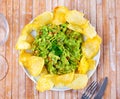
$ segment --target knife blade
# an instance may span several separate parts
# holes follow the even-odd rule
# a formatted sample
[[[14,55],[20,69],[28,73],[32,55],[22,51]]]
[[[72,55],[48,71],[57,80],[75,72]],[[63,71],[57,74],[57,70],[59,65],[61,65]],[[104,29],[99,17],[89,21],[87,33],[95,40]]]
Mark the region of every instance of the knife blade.
[[[97,93],[94,98],[95,99],[102,99],[102,97],[106,88],[108,81],[108,77],[105,77]]]

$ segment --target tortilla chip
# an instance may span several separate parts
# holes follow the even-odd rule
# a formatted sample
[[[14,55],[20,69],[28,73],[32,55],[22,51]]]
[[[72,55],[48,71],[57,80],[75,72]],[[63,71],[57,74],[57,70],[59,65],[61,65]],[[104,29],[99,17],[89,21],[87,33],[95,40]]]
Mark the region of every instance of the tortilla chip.
[[[68,11],[69,10],[65,7],[63,6],[59,6],[55,8],[53,12],[54,14],[54,18],[52,23],[56,25],[58,25],[62,24],[66,22],[65,16]]]
[[[70,88],[75,89],[82,89],[86,87],[88,80],[88,79],[87,75],[83,74],[76,74],[75,73],[74,78],[72,82],[73,83],[71,83],[68,85],[66,85]]]

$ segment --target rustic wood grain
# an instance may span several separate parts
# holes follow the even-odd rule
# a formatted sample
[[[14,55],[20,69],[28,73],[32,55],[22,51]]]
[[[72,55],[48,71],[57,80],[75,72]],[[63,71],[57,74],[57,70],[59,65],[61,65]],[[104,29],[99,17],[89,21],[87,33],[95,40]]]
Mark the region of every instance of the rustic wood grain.
[[[19,82],[19,99],[25,99],[26,93],[26,78],[25,80],[26,76],[22,68],[19,66],[19,80],[18,78]],[[20,1],[19,6],[20,6],[19,11],[20,17],[19,21],[20,23],[19,28],[20,32],[21,32],[21,31],[25,24],[25,16],[26,12],[25,14],[26,6],[26,2],[24,1],[23,3],[23,0],[18,0]],[[19,34],[20,34],[20,33],[19,33]]]
[[[103,13],[102,6],[102,0],[97,0],[97,1],[96,5],[97,3],[96,7],[97,11],[96,16],[96,24],[97,22],[96,27],[97,33],[99,34],[101,38],[103,38],[103,24],[102,26],[103,16],[102,18],[103,14],[102,11]],[[103,78],[104,72],[100,72],[103,71],[104,71],[103,64],[104,59],[103,56],[103,45],[104,47],[103,42],[104,42],[103,39],[102,40],[102,42],[100,50],[101,55],[100,62],[97,69],[97,79],[98,81]]]
[[[119,99],[120,99],[120,42],[119,44],[120,40],[120,18],[119,13],[120,15],[120,9],[119,11],[120,7],[119,4],[120,6],[120,0],[116,0],[116,4],[115,2],[116,8],[115,15],[116,19],[115,24],[115,31],[116,37],[115,35],[116,39],[115,42],[116,40],[116,45],[115,43],[116,47],[116,61],[117,63],[116,74],[117,72],[116,77],[116,86],[117,84],[116,89],[116,98]]]
[[[111,99],[116,99],[116,47],[115,42],[116,44],[115,38],[116,40],[115,33],[115,4],[114,0],[110,0],[112,1],[109,1],[109,28],[110,32],[109,30],[110,37],[110,41],[109,45],[110,51],[110,61],[109,59],[110,63],[110,72],[111,70],[110,74],[112,81],[111,85],[110,94]]]
[[[109,31],[109,16],[108,18],[109,13],[108,4],[109,4],[109,0],[105,0],[104,2],[103,0],[103,43],[104,47],[103,45],[104,50],[103,48],[104,52],[103,53],[104,57],[103,55],[104,60],[103,67],[104,65],[103,69],[104,67],[104,76],[108,76],[109,78],[110,74],[109,76],[110,69],[109,71],[110,67],[110,61],[109,63],[110,55],[109,42],[110,42]],[[107,99],[110,99],[110,88],[111,82],[109,79],[108,84],[105,94],[105,98]]]
[[[12,51],[12,40],[11,42],[12,36],[12,6],[11,8],[12,4],[12,0],[10,0],[6,2],[7,14],[6,18],[7,18],[9,26],[9,35],[10,33],[8,40],[6,44],[6,57],[9,65],[9,69],[8,73],[6,77],[6,85],[5,89],[6,93],[5,95],[5,99],[11,99],[12,97],[12,53],[11,55]]]
[[[5,58],[7,59],[9,66],[9,70],[7,75],[6,78],[1,81],[0,82],[0,99],[80,99],[80,98],[82,94],[83,90],[71,90],[63,92],[53,91],[48,91],[41,93],[36,90],[35,86],[36,86],[25,74],[20,65],[19,67],[18,60],[18,51],[15,50],[15,45],[18,38],[20,34],[22,28],[34,18],[38,15],[45,11],[52,11],[53,8],[57,6],[62,5],[67,7],[70,9],[76,9],[84,13],[86,18],[90,20],[91,24],[96,28],[97,32],[100,36],[102,38],[102,42],[100,50],[101,58],[97,69],[93,76],[91,78],[89,82],[89,84],[92,80],[96,80],[99,81],[105,77],[106,75],[108,78],[108,84],[103,98],[106,99],[120,99],[120,42],[120,0],[0,0],[0,13],[3,13],[6,17],[8,21],[10,30],[9,35],[10,33],[8,40],[5,45],[1,46],[0,47],[0,54],[7,57]]]
[[[4,80],[0,81],[0,92],[1,90],[0,94],[0,98],[5,98],[5,86],[6,88],[5,83],[6,83],[6,79],[2,79]],[[6,18],[6,9],[5,5],[6,7],[6,2],[5,1],[1,1],[0,3],[4,5],[1,7],[0,8],[0,13],[1,11]],[[5,52],[6,48],[5,44],[2,46],[0,46],[0,55],[5,56]],[[5,69],[4,67],[3,69]],[[0,72],[2,72],[1,70]]]
[[[15,49],[15,45],[17,41],[17,40],[16,36],[17,38],[19,34],[19,1],[13,0],[13,7],[11,8],[13,8],[12,12],[13,12],[12,18],[13,18],[12,28],[13,32],[12,30],[13,34],[12,32],[12,38],[15,38],[13,39],[12,40],[12,51],[13,57],[15,57],[12,61],[12,96],[15,96],[11,98],[15,99],[18,98],[18,91],[19,93],[18,87],[19,83],[18,85],[18,79],[19,71],[18,73],[19,69],[18,66],[19,66],[17,62],[18,62],[17,59],[18,61],[17,53],[16,55],[17,51]]]

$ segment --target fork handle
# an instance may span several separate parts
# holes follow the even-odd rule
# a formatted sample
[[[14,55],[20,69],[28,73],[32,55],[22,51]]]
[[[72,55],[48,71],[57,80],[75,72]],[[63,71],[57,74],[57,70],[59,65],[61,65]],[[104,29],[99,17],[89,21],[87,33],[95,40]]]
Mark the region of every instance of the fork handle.
[[[105,77],[103,82],[99,90],[98,91],[98,92],[94,98],[95,99],[102,99],[102,97],[106,88],[108,82],[108,78],[106,77]]]

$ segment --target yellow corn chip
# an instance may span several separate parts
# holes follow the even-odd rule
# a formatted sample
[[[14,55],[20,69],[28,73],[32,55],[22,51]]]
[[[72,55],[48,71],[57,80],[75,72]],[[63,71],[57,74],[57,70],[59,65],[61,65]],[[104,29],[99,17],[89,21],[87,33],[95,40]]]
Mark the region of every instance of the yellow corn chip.
[[[49,89],[53,88],[54,84],[52,81],[51,77],[46,75],[45,76],[41,76],[38,81],[36,87],[37,90],[41,92],[43,92],[47,90],[51,90]]]
[[[85,28],[83,30],[83,34],[85,34],[88,38],[92,38],[96,36],[97,33],[96,32],[94,27],[90,24]]]
[[[59,25],[66,22],[65,16],[68,11],[69,10],[65,7],[63,6],[59,6],[55,8],[53,12],[54,14],[54,18],[52,23],[56,25]]]
[[[71,10],[73,11],[69,11],[66,15],[65,17],[67,22],[74,25],[80,25],[85,24],[87,20],[83,17],[84,15],[84,14],[75,10]]]
[[[72,82],[74,76],[74,72],[70,73],[61,75],[56,75],[54,81],[55,86],[66,85]]]
[[[80,61],[78,68],[78,72],[81,74],[86,74],[88,72],[89,68],[89,62],[88,64],[87,60],[85,56],[83,56]]]
[[[30,49],[31,47],[31,46],[28,42],[24,41],[18,41],[16,45],[16,49],[20,50],[23,49]]]
[[[53,13],[49,12],[45,12],[41,14],[34,19],[32,23],[33,24],[40,26],[46,25],[51,23],[53,19]]]
[[[41,72],[43,68],[44,64],[44,59],[40,57],[35,56],[31,56],[28,61],[28,64],[29,68],[27,68],[29,72],[32,76],[38,76]]]
[[[76,89],[82,89],[87,85],[88,79],[87,75],[83,74],[75,74],[74,77],[73,81],[71,83],[67,85],[69,88]]]
[[[91,70],[95,69],[96,61],[92,59],[87,59],[87,61],[89,65],[89,70]]]
[[[101,40],[101,39],[97,34],[94,38],[90,39],[90,38],[85,41],[82,45],[82,50],[83,54],[87,57],[85,58],[93,58],[98,52],[100,48]]]
[[[27,53],[26,51],[22,50],[21,52],[20,50],[19,59],[19,63],[25,67],[26,68],[28,68],[28,63],[27,62],[32,55],[31,53]]]

